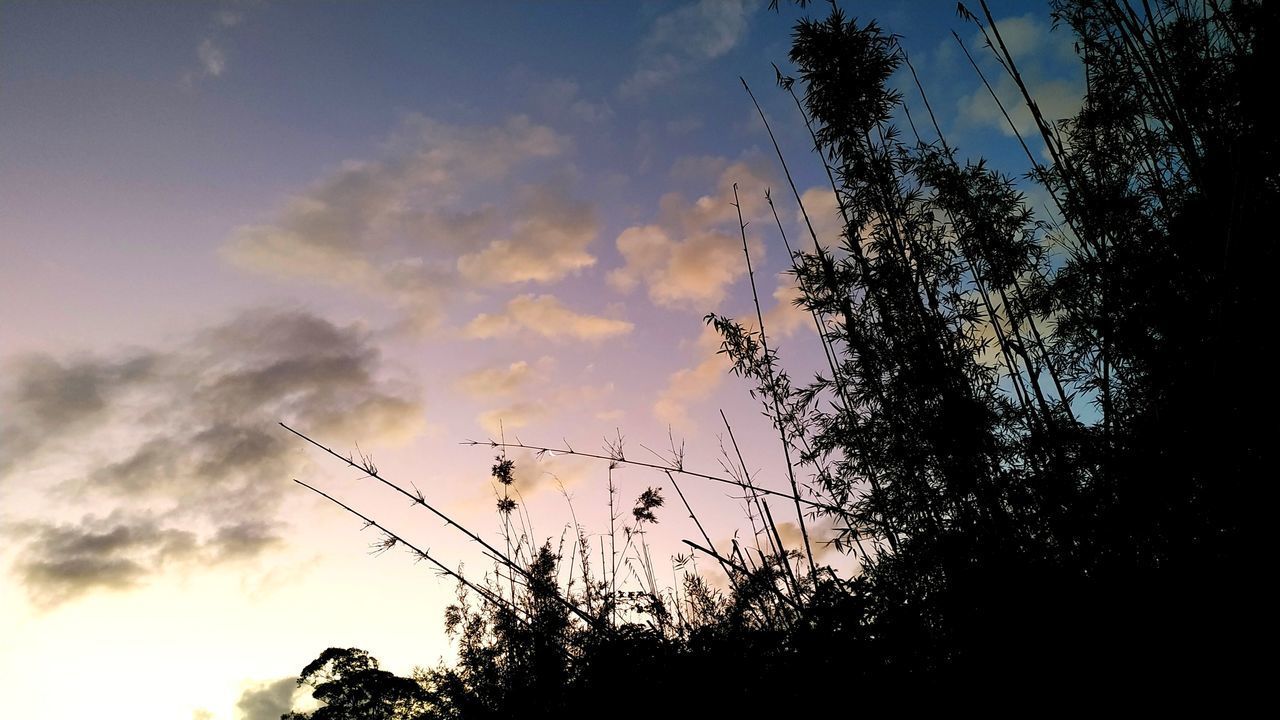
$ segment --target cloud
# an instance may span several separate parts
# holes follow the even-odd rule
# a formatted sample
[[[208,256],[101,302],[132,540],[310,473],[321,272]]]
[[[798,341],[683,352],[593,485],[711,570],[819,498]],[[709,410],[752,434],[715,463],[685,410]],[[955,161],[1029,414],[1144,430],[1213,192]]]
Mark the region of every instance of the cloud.
[[[266,549],[282,542],[282,538],[277,535],[275,526],[271,523],[263,520],[248,520],[219,527],[206,544],[206,548],[214,551],[210,559],[216,562],[254,558]]]
[[[599,473],[599,464],[588,458],[560,453],[541,453],[525,449],[508,449],[505,457],[513,462],[513,487],[517,492],[512,494],[513,499],[529,501],[539,494],[548,491],[558,492],[562,488],[567,490]],[[467,502],[480,507],[491,507],[496,497],[501,497],[504,489],[495,481],[491,481],[488,487],[480,486],[476,487]],[[512,436],[508,434],[506,439],[511,440]]]
[[[422,422],[415,395],[382,385],[374,379],[380,356],[359,327],[341,327],[303,312],[252,311],[201,333],[186,350],[164,355],[167,374],[151,377],[137,402],[153,404],[139,420],[152,429],[148,437],[119,459],[100,465],[79,482],[82,487],[129,497],[179,495],[211,509],[225,505],[229,493],[241,502],[264,493],[261,477],[283,477],[294,462],[289,451],[292,441],[273,427],[277,419],[332,438],[401,441],[417,431]]]
[[[1051,123],[1074,116],[1080,109],[1084,94],[1083,87],[1074,81],[1038,79],[1028,82],[1028,88],[1045,118]],[[963,97],[957,102],[960,119],[973,126],[997,128],[1004,135],[1012,137],[1014,132],[985,88]],[[994,88],[1008,112],[1018,133],[1029,142],[1040,135],[1032,113],[1025,104],[1014,80],[1002,75],[994,84]]]
[[[525,361],[519,361],[503,366],[484,368],[468,373],[458,380],[458,386],[465,392],[474,397],[509,395],[524,387],[534,376],[534,369]]]
[[[1080,109],[1085,90],[1078,60],[1075,55],[1071,33],[1053,32],[1051,26],[1033,15],[997,19],[1002,39],[1016,62],[1031,95],[1048,121],[1052,122],[1074,116]],[[1039,132],[1014,80],[991,60],[985,59],[986,73],[1018,132],[1025,138],[1038,137]],[[957,99],[958,116],[962,124],[974,127],[993,127],[1009,137],[1015,133],[984,85]],[[970,48],[982,48],[986,41],[979,32],[968,43]]]
[[[620,422],[625,418],[626,414],[624,410],[615,408],[608,410],[602,411],[595,414],[595,419],[605,422],[615,423]]]
[[[762,314],[768,338],[783,338],[792,336],[799,329],[810,326],[813,320],[809,311],[795,304],[804,296],[795,284],[793,276],[785,275],[779,278],[779,283],[772,295],[774,305]]]
[[[532,86],[534,103],[542,115],[551,118],[566,118],[579,122],[594,125],[605,123],[613,118],[614,112],[606,101],[592,101],[582,97],[580,85],[575,81],[564,78],[554,78],[547,80],[539,80],[525,76],[516,79]]]
[[[19,523],[9,529],[12,534],[27,540],[25,550],[13,569],[37,607],[49,608],[96,590],[125,590],[140,584],[148,575],[167,564],[182,563],[200,555],[215,559],[218,553],[216,540],[203,548],[194,533],[162,526],[156,518],[145,515],[133,516],[117,512],[105,518],[87,516],[78,522],[60,524],[43,521]]]
[[[566,307],[555,296],[524,294],[511,299],[501,314],[482,314],[474,318],[464,329],[464,334],[469,338],[484,339],[511,336],[524,331],[549,339],[568,339],[598,341],[630,333],[634,327],[632,322],[579,313]]]
[[[629,292],[642,283],[647,287],[650,300],[659,306],[692,309],[700,313],[713,309],[723,300],[730,285],[746,273],[733,190],[734,182],[739,184],[738,197],[743,209],[743,217],[748,223],[769,217],[763,193],[769,185],[767,171],[762,162],[730,163],[721,170],[713,192],[690,202],[678,193],[669,193],[660,200],[661,223],[630,226],[619,234],[616,245],[626,264],[608,274],[608,282],[618,291]],[[677,163],[673,171],[687,175],[718,166],[715,158],[697,158]],[[748,235],[753,261],[758,262],[763,258],[764,247],[752,233]]]
[[[536,493],[557,487],[557,483],[567,489],[587,478],[594,472],[598,472],[598,464],[586,458],[562,454],[544,454],[540,456],[533,452],[524,449],[508,456],[515,461],[513,476],[515,481],[514,485],[527,499]]]
[[[550,186],[525,186],[499,212],[492,199],[517,170],[536,161],[557,156],[567,148],[568,139],[519,115],[495,126],[471,127],[451,125],[414,115],[382,145],[382,159],[347,162],[283,204],[269,223],[236,227],[221,252],[236,267],[282,278],[308,280],[382,299],[401,311],[416,329],[432,329],[445,318],[445,304],[463,276],[484,283],[551,282],[591,265],[596,260],[584,250],[598,232],[592,207],[570,200],[562,189]],[[486,248],[473,254],[464,251],[478,246]]]
[[[666,386],[660,393],[653,407],[653,415],[662,422],[676,428],[689,429],[696,427],[689,414],[689,405],[710,397],[719,386],[732,367],[726,355],[718,353],[721,339],[714,329],[708,326],[702,329],[694,345],[698,360],[692,367],[681,369],[669,376]]]
[[[832,249],[840,247],[843,243],[844,222],[836,195],[829,186],[806,189],[801,195],[801,201],[804,206],[804,213],[798,207],[795,214],[795,222],[802,230],[803,243],[792,243],[793,248],[800,249],[799,245],[810,251],[814,250],[813,237],[805,223],[805,213],[818,240],[825,248]]]
[[[580,411],[584,408],[598,405],[613,394],[615,387],[613,383],[593,385],[574,382],[556,385],[544,380],[535,385],[522,387],[520,391],[505,399],[504,405],[486,410],[477,416],[477,422],[491,438],[499,438],[503,433],[527,427],[537,420],[569,411]]]
[[[483,403],[483,410],[476,415],[475,421],[488,438],[513,437],[512,433],[535,424],[549,417],[563,416],[567,413],[586,413],[589,408],[598,407],[612,397],[616,387],[611,382],[597,385],[584,382],[581,376],[574,376],[566,382],[556,382],[553,377],[556,362],[551,356],[543,356],[533,363],[524,361],[478,369],[459,378],[456,386],[470,397]]]
[[[214,77],[220,77],[226,69],[226,57],[224,51],[216,44],[212,38],[206,38],[197,46],[197,56],[204,74]]]
[[[665,125],[665,129],[669,134],[677,136],[684,136],[702,129],[705,123],[702,118],[694,116],[689,116],[668,121]]]
[[[198,68],[186,70],[181,77],[182,84],[190,90],[198,80],[222,77],[228,70],[227,53],[225,49],[226,41],[234,35],[234,29],[245,21],[245,12],[222,7],[210,15],[206,33],[194,49]]]
[[[837,551],[832,541],[839,535],[834,517],[822,516],[815,520],[811,519],[806,521],[806,529],[810,542],[810,546],[816,562]],[[804,543],[804,537],[800,530],[798,523],[791,521],[781,521],[776,523],[778,533],[784,547],[803,553]]]
[[[700,66],[725,54],[737,46],[746,33],[750,14],[755,10],[754,4],[743,0],[701,0],[656,17],[641,45],[639,61],[634,72],[620,87],[619,92],[625,97],[641,97]]]
[[[654,416],[663,423],[682,429],[693,429],[699,424],[690,417],[690,406],[707,399],[718,389],[733,366],[727,355],[720,352],[723,338],[710,326],[704,326],[693,345],[696,362],[691,366],[672,373],[652,408]],[[799,328],[810,327],[812,319],[808,312],[794,305],[794,300],[801,295],[788,276],[782,276],[773,294],[774,304],[764,312],[764,320],[769,339],[791,337]],[[758,323],[752,318],[738,320],[749,330],[758,330]]]
[[[0,436],[20,442],[25,451],[0,468],[0,478],[10,490],[13,479],[37,478],[66,505],[111,509],[105,520],[90,515],[71,525],[45,520],[18,520],[4,531],[24,541],[14,569],[36,603],[48,607],[97,589],[130,589],[167,565],[186,562],[227,562],[254,559],[279,541],[281,524],[277,513],[287,480],[306,459],[276,422],[281,420],[318,436],[376,444],[401,442],[422,428],[423,418],[414,388],[380,379],[380,355],[362,328],[338,326],[308,313],[256,309],[202,331],[178,347],[141,349],[121,358],[30,356],[9,361],[0,384]]]
[[[46,354],[27,355],[6,362],[7,391],[3,396],[6,412],[0,414],[0,437],[5,438],[6,452],[0,455],[0,479],[19,458],[19,452],[28,455],[35,453],[51,440],[63,434],[89,427],[100,419],[109,405],[120,393],[155,373],[161,358],[151,353],[141,353],[114,360],[104,361],[82,356],[62,360]]]
[[[279,720],[281,716],[292,709],[295,696],[299,690],[296,677],[286,677],[276,680],[259,684],[244,690],[236,704],[237,716],[240,720]]]
[[[543,418],[548,415],[548,409],[543,403],[531,401],[521,401],[499,408],[485,411],[478,416],[477,421],[489,436],[493,438],[499,438],[511,432],[528,426],[532,423]]]
[[[526,188],[523,192],[523,202],[512,223],[510,237],[492,241],[483,250],[459,257],[458,268],[464,278],[484,284],[505,284],[527,282],[547,283],[556,281],[594,265],[597,259],[585,251],[599,233],[599,225],[591,205],[571,201],[560,191],[546,186]]]
[[[226,9],[218,10],[214,15],[214,21],[216,25],[226,28],[237,26],[243,21],[244,17],[242,13]]]
[[[1004,18],[996,21],[1002,39],[1015,60],[1024,61],[1032,58],[1070,62],[1075,63],[1077,59],[1074,49],[1074,38],[1070,32],[1053,32],[1053,27],[1037,14],[1031,13],[1025,15]]]
[[[658,225],[628,227],[617,238],[617,247],[625,261],[625,266],[608,275],[610,284],[622,291],[629,291],[642,281],[647,285],[650,299],[658,305],[669,307],[692,307],[700,312],[716,306],[723,300],[728,286],[746,272],[733,236],[717,231],[694,233],[677,242]]]

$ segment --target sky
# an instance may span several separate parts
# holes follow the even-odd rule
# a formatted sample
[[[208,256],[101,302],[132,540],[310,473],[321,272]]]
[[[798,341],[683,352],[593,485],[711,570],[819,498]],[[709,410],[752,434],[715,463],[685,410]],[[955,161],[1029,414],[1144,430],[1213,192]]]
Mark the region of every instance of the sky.
[[[340,451],[374,458],[382,476],[419,488],[431,502],[490,539],[498,537],[490,448],[462,444],[492,438],[595,452],[621,436],[629,458],[656,462],[683,444],[687,467],[719,472],[728,418],[758,483],[781,489],[786,482],[777,440],[702,319],[708,313],[754,316],[732,191],[737,183],[766,327],[797,378],[812,371],[817,345],[810,317],[794,307],[782,242],[762,195],[771,188],[784,229],[799,238],[799,214],[740,76],[762,101],[822,239],[836,241],[835,203],[791,99],[775,87],[772,62],[785,68],[795,10],[742,0],[631,3],[79,2],[0,0],[0,689],[0,715],[59,719],[118,711],[142,719],[274,719],[298,699],[294,676],[326,646],[364,647],[398,673],[451,658],[442,616],[457,588],[402,552],[371,556],[372,534],[356,519],[290,480],[321,486],[479,581],[492,566],[456,532],[278,427],[281,421]],[[1015,174],[1026,170],[1013,137],[949,33],[953,29],[986,59],[952,1],[846,3],[847,12],[901,35],[951,143]],[[533,539],[559,543],[574,514],[595,542],[607,528],[607,467],[578,457],[510,451]],[[1005,38],[1050,118],[1070,115],[1082,92],[1069,41],[1038,6],[993,2]],[[649,535],[659,570],[696,532],[662,475],[625,468],[614,473],[620,504],[657,485],[668,499]],[[718,485],[690,481],[681,487],[715,539],[747,535],[740,502]],[[919,97],[901,72],[893,80],[911,104]],[[1009,82],[991,74],[998,93],[1013,100]],[[848,563],[828,548],[822,562]]]

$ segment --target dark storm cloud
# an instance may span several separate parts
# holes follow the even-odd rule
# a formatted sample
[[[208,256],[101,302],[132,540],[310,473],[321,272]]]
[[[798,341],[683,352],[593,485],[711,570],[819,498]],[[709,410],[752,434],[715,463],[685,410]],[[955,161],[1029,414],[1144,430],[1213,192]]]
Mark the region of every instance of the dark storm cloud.
[[[307,313],[258,310],[198,333],[193,341],[176,348],[135,353],[126,359],[36,356],[15,360],[0,387],[5,462],[0,463],[0,484],[9,485],[50,462],[78,462],[81,469],[46,482],[46,490],[72,502],[112,511],[111,522],[88,518],[69,526],[29,520],[9,524],[25,542],[14,569],[39,605],[52,606],[92,590],[131,588],[169,563],[249,560],[281,541],[280,498],[305,457],[298,443],[275,424],[282,420],[320,436],[373,443],[411,435],[422,422],[415,392],[379,381],[381,355],[361,328],[339,326]],[[177,528],[197,528],[201,535]]]

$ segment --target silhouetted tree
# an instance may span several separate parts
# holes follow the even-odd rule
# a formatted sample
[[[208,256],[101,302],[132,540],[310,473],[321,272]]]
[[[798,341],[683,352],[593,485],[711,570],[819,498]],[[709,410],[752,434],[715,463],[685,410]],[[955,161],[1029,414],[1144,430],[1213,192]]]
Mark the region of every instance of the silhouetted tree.
[[[1246,380],[1268,360],[1257,333],[1267,325],[1276,242],[1263,213],[1277,201],[1276,124],[1257,98],[1276,25],[1276,9],[1261,3],[1126,2],[1061,0],[1052,4],[1055,18],[1076,32],[1089,92],[1077,117],[1058,123],[1040,113],[984,2],[981,19],[961,5],[960,14],[977,24],[1032,111],[1049,162],[1028,151],[1032,177],[1051,191],[1058,218],[1037,221],[1012,182],[979,162],[961,164],[926,105],[911,112],[885,83],[906,59],[892,37],[833,8],[827,19],[799,22],[791,55],[803,96],[816,147],[826,161],[846,227],[838,245],[793,253],[794,271],[806,306],[821,326],[831,371],[803,389],[779,383],[775,360],[760,333],[711,315],[739,372],[755,379],[763,395],[785,394],[774,421],[786,428],[854,539],[870,545],[863,591],[877,650],[866,660],[895,678],[1054,680],[1082,664],[1130,680],[1233,679],[1244,661],[1233,646],[1257,619],[1255,551],[1262,547],[1263,478],[1273,456],[1275,385]],[[904,139],[895,122],[905,119],[912,133]],[[1206,671],[1202,657],[1222,659]]]
[[[662,697],[695,682],[711,690],[682,713],[813,709],[835,701],[825,690],[857,683],[863,704],[888,700],[898,688],[964,687],[1006,694],[1037,686],[1157,688],[1168,694],[1256,682],[1261,669],[1240,647],[1265,623],[1259,584],[1268,474],[1275,456],[1277,389],[1267,376],[1277,238],[1268,213],[1280,200],[1275,124],[1263,96],[1274,59],[1278,9],[1262,2],[1054,0],[1053,18],[1075,33],[1088,87],[1082,109],[1070,120],[1046,118],[1035,103],[985,3],[959,14],[976,25],[1031,110],[1042,151],[1020,136],[1033,179],[1050,192],[1052,212],[1033,214],[1015,180],[963,156],[947,140],[929,105],[909,108],[887,82],[908,60],[894,37],[833,7],[826,18],[799,21],[790,55],[798,77],[778,77],[808,124],[844,221],[840,241],[828,247],[815,235],[791,256],[801,304],[814,316],[828,367],[807,385],[793,383],[763,328],[711,315],[736,372],[751,379],[787,450],[814,478],[809,493],[759,490],[745,471],[728,480],[687,472],[677,451],[664,472],[683,474],[740,485],[766,544],[755,552],[689,544],[717,560],[732,585],[723,595],[691,575],[679,595],[651,586],[628,606],[609,578],[591,579],[585,535],[578,529],[581,590],[557,586],[558,551],[528,546],[500,558],[507,588],[469,584],[445,620],[459,643],[459,662],[405,679],[383,673],[360,651],[329,650],[302,673],[336,717],[531,717],[617,711],[617,698],[636,693]],[[832,515],[842,532],[837,546],[858,556],[863,572],[847,578],[815,566],[809,554],[784,548],[765,495],[772,491],[804,513]],[[641,541],[663,498],[650,490],[639,501],[625,539]],[[516,502],[504,492],[498,506],[508,534]],[[619,442],[600,457],[612,468],[628,462]],[[494,476],[508,486],[513,466],[500,455]]]
[[[378,661],[363,650],[352,648],[329,648],[304,668],[298,680],[298,686],[309,685],[313,688],[313,697],[322,703],[321,707],[310,713],[291,712],[282,716],[282,720],[409,720],[425,717],[427,694],[419,683],[412,679],[400,677],[379,668]]]

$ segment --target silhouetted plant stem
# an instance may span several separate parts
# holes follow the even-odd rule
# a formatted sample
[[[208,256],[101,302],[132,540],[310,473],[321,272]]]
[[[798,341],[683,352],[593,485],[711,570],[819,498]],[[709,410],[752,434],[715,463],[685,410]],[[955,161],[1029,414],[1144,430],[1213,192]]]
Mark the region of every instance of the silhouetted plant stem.
[[[772,547],[775,559],[785,570],[784,578],[789,582],[793,593],[799,598],[799,584],[795,576],[788,557],[786,548],[781,539],[766,500],[759,497],[744,460],[732,429],[722,409],[720,413],[743,474],[743,481],[749,491],[749,497],[753,498],[760,509],[762,520],[768,531],[767,539]]]
[[[817,584],[817,570],[813,557],[803,511],[799,502],[800,494],[791,457],[791,443],[787,435],[786,422],[782,412],[778,382],[773,370],[773,356],[770,352],[751,260],[745,231],[747,224],[743,220],[736,182],[733,183],[734,205],[738,218],[739,227],[752,295],[756,313],[764,359],[764,367],[769,390],[768,394],[773,407],[773,418],[775,427],[778,431],[788,478],[795,502],[795,510],[812,580]]]
[[[694,523],[703,539],[709,548],[715,549],[715,545],[711,540],[680,488],[673,475],[668,470],[667,476],[689,514],[688,516]],[[722,564],[722,568],[725,569],[730,582],[737,589],[738,583],[733,573],[729,571],[730,566]]]
[[[360,470],[381,483],[410,499],[416,505],[423,507],[488,551],[511,570],[527,578],[532,579],[527,571],[489,543],[442,512],[426,501],[424,497],[410,493],[399,486],[381,477],[369,464],[361,465],[303,434],[283,423],[278,423],[286,430],[352,467]],[[596,620],[571,603],[556,595],[556,599],[569,610],[591,625],[596,625]]]
[[[462,445],[517,448],[530,450],[540,453],[571,455],[606,461],[614,461],[621,464],[677,473],[685,476],[738,486],[737,481],[704,473],[651,463],[576,450],[570,447],[560,448],[553,448],[527,444],[519,442],[501,443],[493,441],[479,441],[469,440],[458,443]],[[827,504],[801,497],[799,502],[815,509],[838,513],[838,509]],[[796,495],[757,486],[756,491],[762,494],[789,499],[794,499]]]
[[[734,563],[729,559],[719,555],[709,548],[705,548],[690,540],[684,539],[683,543],[710,556],[711,556],[745,574],[750,575],[751,571],[744,566],[738,565]],[[766,584],[765,587],[770,588],[772,592],[780,600],[787,605],[798,611],[802,609],[798,603],[781,591],[775,586]]]
[[[293,482],[317,494],[362,520],[366,527],[374,527],[399,544],[403,545],[414,553],[415,557],[425,560],[435,566],[439,571],[456,580],[496,607],[506,610],[522,622],[527,622],[520,618],[515,608],[510,602],[471,582],[458,572],[445,565],[425,550],[419,548],[379,523],[325,492],[307,483],[294,479]]]
[[[613,624],[617,624],[617,610],[616,606],[617,586],[618,553],[616,547],[616,529],[615,524],[618,517],[615,506],[616,489],[613,480],[613,466],[611,462],[607,472],[607,480],[609,520],[610,566],[608,576],[611,597],[615,598],[614,610],[611,616]]]
[[[818,254],[825,257],[826,251],[817,235],[768,120],[746,81],[740,79],[766,129],[778,159],[801,213]],[[820,144],[807,115],[800,109],[814,140],[815,148],[822,159],[848,229],[852,227],[841,193],[836,189],[834,179],[823,155]],[[850,246],[856,261],[864,274],[871,272],[857,233],[847,233]],[[883,531],[892,549],[896,552],[898,541],[897,532],[890,520],[882,514],[880,518]],[[840,308],[846,328],[852,326],[852,308],[847,302]],[[878,478],[872,473],[868,478],[875,496],[882,497],[882,490]],[[833,279],[829,265],[823,263],[824,279],[829,287],[836,287],[838,283]],[[844,403],[843,412],[852,414],[857,411],[846,396],[841,396]],[[833,368],[833,380],[838,392],[844,380]],[[793,269],[797,269],[795,264],[795,255],[791,253]],[[871,289],[873,295],[879,291]]]
[[[1013,121],[1004,104],[987,79],[984,73],[978,65],[964,42],[956,32],[952,31],[952,35],[963,52],[971,67],[982,82],[984,87],[997,106],[1014,136],[1018,141],[1036,176],[1041,178],[1045,178],[1045,170],[1041,163],[1030,150],[1021,132]],[[1049,193],[1061,217],[1067,218],[1062,201],[1059,197],[1057,188],[1051,183],[1046,182],[1044,186]],[[976,17],[968,16],[976,23]]]

